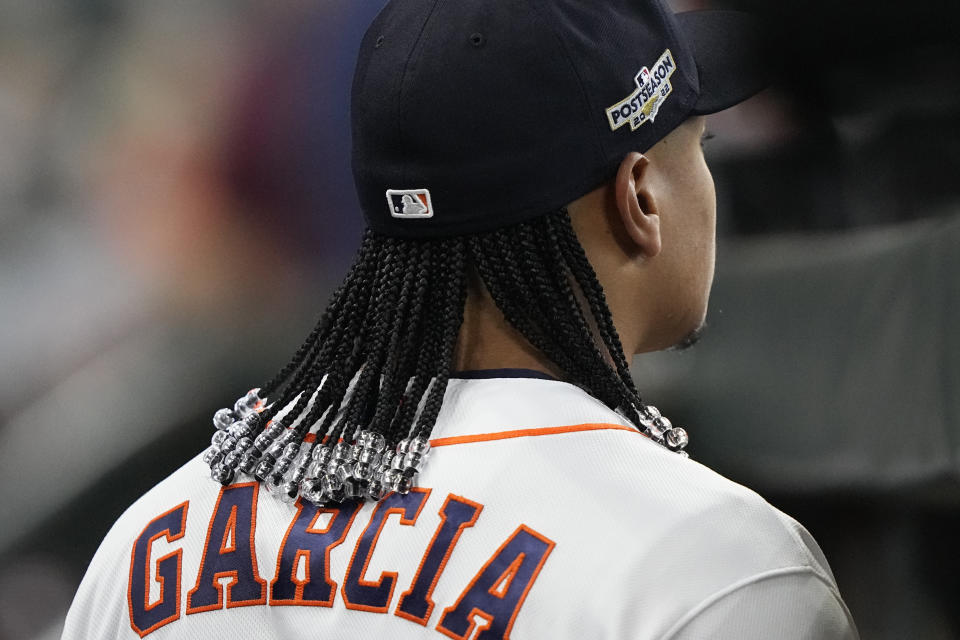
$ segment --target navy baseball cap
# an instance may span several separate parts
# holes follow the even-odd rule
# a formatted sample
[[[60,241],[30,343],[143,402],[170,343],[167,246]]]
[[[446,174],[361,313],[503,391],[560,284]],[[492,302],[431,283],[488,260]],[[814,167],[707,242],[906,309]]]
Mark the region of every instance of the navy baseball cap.
[[[361,45],[352,93],[353,171],[360,201],[369,228],[384,235],[411,238],[438,237],[480,232],[518,223],[558,209],[612,178],[625,154],[646,151],[689,117],[727,109],[765,86],[760,27],[750,15],[726,11],[702,11],[674,14],[658,0],[391,0],[370,26]]]

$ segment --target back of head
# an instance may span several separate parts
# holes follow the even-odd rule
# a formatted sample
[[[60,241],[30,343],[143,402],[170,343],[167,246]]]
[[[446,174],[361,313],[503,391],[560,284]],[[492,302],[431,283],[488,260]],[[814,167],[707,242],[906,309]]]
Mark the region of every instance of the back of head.
[[[725,12],[670,13],[660,1],[526,0],[508,3],[485,0],[393,0],[378,16],[363,39],[353,90],[354,175],[368,227],[354,263],[314,330],[282,371],[214,418],[218,431],[205,458],[215,479],[227,485],[240,472],[252,474],[290,501],[300,496],[317,503],[356,498],[380,499],[387,491],[408,492],[422,467],[455,359],[467,298],[488,297],[511,328],[558,373],[614,409],[656,441],[682,454],[687,435],[639,398],[602,284],[574,229],[567,204],[615,179],[628,155],[646,152],[693,116],[720,110],[749,96],[763,84],[750,67],[754,25],[741,15]]]

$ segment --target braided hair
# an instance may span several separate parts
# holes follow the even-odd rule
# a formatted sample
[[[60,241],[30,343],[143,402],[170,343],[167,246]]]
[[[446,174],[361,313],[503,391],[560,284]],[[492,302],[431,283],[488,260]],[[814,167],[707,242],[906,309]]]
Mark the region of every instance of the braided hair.
[[[363,496],[377,498],[388,490],[408,490],[429,448],[429,438],[441,407],[461,326],[471,269],[478,275],[507,321],[561,370],[569,380],[629,419],[647,423],[661,420],[654,408],[644,406],[635,386],[601,286],[564,208],[513,226],[477,234],[447,238],[401,239],[366,231],[357,258],[314,329],[285,366],[274,377],[239,400],[233,411],[222,409],[213,420],[224,435],[207,453],[215,479],[228,484],[237,469],[253,474],[292,501],[298,494],[319,502]],[[255,431],[268,427],[253,441]]]

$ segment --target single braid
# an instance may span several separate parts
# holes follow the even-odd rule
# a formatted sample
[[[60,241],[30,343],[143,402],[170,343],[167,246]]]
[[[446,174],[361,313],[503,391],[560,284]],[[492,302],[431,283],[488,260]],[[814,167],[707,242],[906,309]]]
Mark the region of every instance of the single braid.
[[[425,404],[413,436],[427,438],[434,425],[440,409],[449,378],[453,354],[463,317],[464,303],[466,296],[465,262],[465,247],[461,240],[449,240],[448,250],[451,262],[450,269],[446,272],[444,297],[445,303],[437,332],[441,347],[435,376]]]
[[[611,370],[604,360],[600,346],[610,353],[614,362],[621,361],[625,364],[625,357],[615,330],[612,335],[616,340],[616,344],[611,344],[606,334],[600,328],[601,345],[597,345],[596,340],[591,340],[590,361],[589,365],[594,372],[595,385],[605,387],[610,398],[626,398],[629,402],[622,407],[629,412],[638,409],[640,402],[631,378],[627,375],[628,385],[623,379],[620,371]],[[553,274],[555,288],[563,297],[565,306],[570,312],[566,315],[574,326],[574,335],[594,335],[576,298],[570,279],[572,269],[558,268],[550,268],[547,272]],[[553,223],[555,216],[566,217],[566,211],[561,211],[544,219],[544,234],[539,245],[541,250],[549,256],[549,262],[554,265],[567,265],[562,249],[560,236],[556,233]],[[596,275],[587,262],[592,276],[591,280],[596,283]],[[608,311],[604,299],[602,309]],[[598,328],[603,326],[601,322],[597,321]],[[579,246],[574,235],[574,243]]]
[[[414,244],[410,256],[410,260],[405,269],[395,312],[389,327],[389,343],[386,349],[387,358],[383,368],[384,372],[384,379],[381,387],[382,401],[378,402],[370,427],[375,432],[386,434],[388,430],[406,383],[412,373],[403,370],[403,366],[410,358],[401,358],[402,354],[409,353],[411,344],[417,334],[409,327],[411,307],[421,308],[422,297],[425,293],[426,266],[421,263],[422,256],[421,247]]]
[[[369,357],[354,388],[353,394],[347,409],[347,418],[354,427],[366,424],[372,416],[371,411],[375,408],[376,398],[379,393],[381,370],[386,357],[385,348],[389,338],[388,321],[389,315],[395,312],[396,299],[400,286],[398,279],[403,267],[401,263],[406,257],[404,247],[391,238],[384,240],[384,253],[379,272],[373,286],[372,308],[373,318],[368,337],[370,345]]]
[[[595,319],[603,340],[621,378],[631,391],[639,398],[638,392],[629,370],[620,338],[614,324],[604,292],[582,246],[576,236],[567,209],[563,208],[555,214],[547,217],[548,226],[557,238],[570,269],[586,299],[591,313]]]
[[[432,249],[429,262],[429,281],[427,285],[425,304],[420,308],[419,329],[419,345],[408,387],[401,397],[399,409],[388,431],[388,441],[395,442],[405,437],[409,434],[421,400],[431,381],[436,369],[440,350],[434,319],[426,315],[443,305],[442,281],[437,277],[448,265],[445,243],[437,242]],[[412,360],[414,355],[412,352],[406,356]]]

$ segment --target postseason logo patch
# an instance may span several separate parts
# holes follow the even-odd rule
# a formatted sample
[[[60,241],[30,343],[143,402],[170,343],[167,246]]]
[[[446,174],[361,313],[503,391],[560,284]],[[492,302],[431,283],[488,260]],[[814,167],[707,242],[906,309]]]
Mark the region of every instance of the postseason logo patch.
[[[432,218],[434,214],[430,193],[428,189],[395,190],[386,190],[387,201],[392,217],[403,219],[415,219]]]
[[[660,107],[673,90],[669,80],[676,68],[671,52],[668,48],[650,69],[644,66],[635,77],[636,88],[630,95],[606,110],[610,128],[614,131],[629,123],[633,132],[647,122],[655,119]]]

